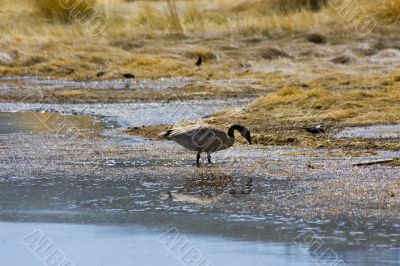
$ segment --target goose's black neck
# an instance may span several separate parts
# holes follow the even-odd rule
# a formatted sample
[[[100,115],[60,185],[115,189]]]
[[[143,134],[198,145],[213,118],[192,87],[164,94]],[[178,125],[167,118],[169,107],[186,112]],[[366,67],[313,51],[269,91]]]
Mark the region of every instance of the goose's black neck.
[[[233,138],[234,136],[234,132],[235,130],[242,131],[244,130],[244,127],[240,125],[234,124],[236,125],[233,125],[228,129],[228,133],[227,133],[230,138]]]

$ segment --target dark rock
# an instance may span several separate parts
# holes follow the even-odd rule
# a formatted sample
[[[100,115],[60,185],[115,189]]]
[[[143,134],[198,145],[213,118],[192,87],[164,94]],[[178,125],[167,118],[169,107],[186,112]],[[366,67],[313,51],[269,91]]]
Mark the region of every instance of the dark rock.
[[[312,134],[316,134],[325,133],[325,130],[320,126],[322,125],[316,125],[318,126],[314,126],[312,127],[306,128],[306,131]]]
[[[339,56],[334,58],[330,61],[336,64],[348,64],[352,63],[356,61],[356,58],[354,56],[348,55],[341,55]]]
[[[237,193],[235,188],[232,188],[229,190],[229,194],[234,195]]]
[[[245,187],[245,189],[241,192],[244,194],[249,194],[252,190],[252,183],[253,179],[251,177],[246,184]]]
[[[96,77],[101,77],[105,75],[106,73],[102,71],[101,71],[97,73],[96,72]]]
[[[323,35],[319,33],[310,33],[306,35],[306,39],[310,42],[318,44],[324,44],[328,41],[327,40],[326,36]]]
[[[300,86],[303,88],[309,88],[310,86],[308,84],[302,83]]]
[[[201,66],[201,65],[203,61],[203,60],[202,56],[199,56],[195,64],[197,66]]]
[[[124,78],[129,79],[135,79],[135,76],[133,74],[129,73],[124,73],[123,76]]]

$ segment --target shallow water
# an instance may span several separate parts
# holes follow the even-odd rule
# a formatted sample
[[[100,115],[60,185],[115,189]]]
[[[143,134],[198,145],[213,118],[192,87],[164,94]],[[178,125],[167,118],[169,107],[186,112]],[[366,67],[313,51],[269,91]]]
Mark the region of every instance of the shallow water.
[[[240,146],[213,155],[215,164],[198,168],[194,167],[194,156],[172,142],[154,141],[123,135],[120,130],[109,125],[111,116],[105,119],[66,115],[21,112],[0,114],[0,219],[3,238],[0,242],[9,254],[14,254],[23,261],[32,259],[34,266],[35,258],[20,242],[20,237],[38,228],[59,243],[64,252],[75,259],[78,265],[97,265],[111,262],[128,266],[132,257],[139,258],[139,265],[160,265],[157,256],[148,257],[150,245],[156,255],[166,259],[169,265],[179,264],[175,257],[154,243],[154,239],[162,232],[174,227],[192,240],[214,265],[243,265],[246,260],[262,266],[267,262],[273,265],[311,265],[314,258],[324,263],[329,261],[318,252],[314,252],[308,241],[298,237],[309,233],[324,242],[322,251],[332,248],[338,258],[352,265],[373,265],[383,258],[388,265],[398,265],[399,259],[400,221],[393,220],[384,211],[380,219],[360,217],[344,217],[335,219],[307,217],[316,210],[305,196],[312,194],[320,179],[327,182],[340,178],[352,178],[356,173],[370,185],[377,176],[390,175],[396,183],[398,169],[381,166],[354,169],[350,163],[367,158],[384,158],[400,155],[392,152],[381,152],[354,157],[312,150],[275,147]],[[351,211],[360,210],[359,215],[383,209],[375,206],[363,207],[364,202],[355,203]],[[87,261],[95,250],[112,245],[112,249],[98,256],[98,260]],[[241,193],[250,177],[254,178],[251,194]],[[41,130],[36,121],[46,121],[46,130]],[[317,169],[310,170],[306,165],[309,160]],[[73,130],[61,130],[72,123]],[[399,213],[397,207],[387,211]],[[10,262],[13,258],[5,256],[5,262]],[[173,198],[168,197],[168,191],[172,192]],[[111,105],[103,110],[112,110]],[[88,248],[87,254],[82,245]],[[304,253],[301,247],[309,250]],[[156,119],[160,114],[154,113]]]
[[[56,79],[45,79],[32,76],[25,76],[21,77],[1,77],[0,89],[13,89],[22,87],[32,89],[30,90],[39,89],[75,88],[105,89],[143,89],[164,90],[170,88],[181,88],[185,86],[196,82],[194,79],[182,77],[166,78],[162,78],[155,80],[140,79],[140,80],[133,79],[129,80],[125,79],[115,80],[83,81],[75,81]]]
[[[173,241],[175,236],[171,238],[162,237],[169,230],[151,229],[140,226],[118,226],[32,223],[0,223],[0,232],[3,240],[0,244],[0,265],[43,265],[38,257],[41,252],[32,252],[24,240],[26,236],[40,230],[43,235],[52,241],[52,247],[62,250],[67,260],[77,265],[117,265],[121,266],[128,265],[193,265],[188,255],[191,249],[199,250],[202,254],[197,257],[207,265],[247,265],[250,261],[252,265],[263,265],[267,262],[277,265],[312,265],[312,259],[302,250],[290,244],[239,241],[221,237],[184,234],[185,238],[178,248],[171,248],[169,240]],[[82,239],[85,239],[84,252],[79,252],[79,247],[82,248]],[[177,250],[184,245],[188,245],[182,250]]]
[[[0,113],[0,134],[12,134],[25,133],[29,132],[39,134],[47,134],[52,133],[65,134],[72,129],[76,128],[76,129],[100,132],[105,128],[100,119],[94,119],[93,117],[85,116],[80,116],[66,115],[62,116],[51,113],[35,113],[27,111],[29,112],[7,113]]]
[[[8,76],[4,77],[0,77],[0,91],[14,91],[17,89],[26,89],[33,93],[34,92],[46,90],[65,89],[80,89],[103,90],[107,89],[126,90],[137,90],[139,94],[141,90],[162,91],[170,89],[179,89],[189,85],[200,83],[206,83],[210,84],[231,86],[232,84],[241,85],[249,84],[255,80],[251,79],[226,79],[201,81],[188,77],[177,77],[153,79],[124,79],[102,80],[96,80],[78,81],[48,78],[40,78],[33,76]]]
[[[342,131],[336,134],[335,136],[339,138],[373,138],[377,139],[388,138],[400,138],[400,127],[399,123],[394,125],[378,125],[366,127],[354,127],[345,129]]]
[[[239,99],[235,100],[199,100],[179,101],[161,102],[139,103],[123,103],[101,104],[56,104],[34,103],[0,103],[0,111],[6,112],[29,111],[40,113],[46,112],[63,114],[88,115],[104,119],[110,122],[116,122],[120,127],[160,124],[173,124],[181,120],[196,120],[227,108],[234,109],[239,109],[250,101],[248,99]]]

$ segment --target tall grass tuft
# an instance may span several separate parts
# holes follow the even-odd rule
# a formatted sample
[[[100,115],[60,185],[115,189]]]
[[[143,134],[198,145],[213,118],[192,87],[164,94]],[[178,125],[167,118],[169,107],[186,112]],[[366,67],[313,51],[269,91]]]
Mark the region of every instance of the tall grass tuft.
[[[96,0],[67,0],[69,1],[61,0],[33,0],[34,4],[36,5],[37,9],[41,15],[53,21],[61,22],[65,23],[72,22],[77,15],[82,17],[89,13],[96,3]]]
[[[162,31],[166,30],[168,26],[167,24],[167,20],[164,14],[158,10],[153,7],[152,5],[147,2],[143,2],[141,10],[138,13],[136,20],[137,22],[143,30],[144,31],[148,31],[153,30],[158,31]]]
[[[206,15],[204,10],[202,10],[198,2],[196,1],[191,2],[193,3],[189,3],[184,13],[183,21],[184,21],[186,31],[193,32],[204,32],[205,30],[205,19]]]
[[[279,12],[285,13],[293,11],[297,11],[303,9],[308,9],[313,11],[317,11],[323,7],[327,5],[329,0],[255,0],[251,1],[245,0],[237,5],[234,9],[234,11],[255,11],[261,13],[267,13],[269,14]]]
[[[382,0],[382,2],[378,3],[371,3],[371,10],[372,10],[376,13],[376,17],[382,21],[386,22],[387,23],[400,23],[400,0]]]
[[[170,29],[173,32],[171,33],[179,34],[183,34],[184,32],[184,30],[179,17],[175,1],[173,0],[165,0],[167,1],[168,13]]]

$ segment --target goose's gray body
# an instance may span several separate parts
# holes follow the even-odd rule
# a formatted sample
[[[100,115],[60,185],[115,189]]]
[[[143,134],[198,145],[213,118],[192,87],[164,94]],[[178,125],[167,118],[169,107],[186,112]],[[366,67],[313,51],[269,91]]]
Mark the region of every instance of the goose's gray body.
[[[206,127],[202,126],[192,127],[182,128],[170,131],[166,138],[173,140],[182,146],[190,150],[200,152],[205,152],[209,153],[218,151],[226,149],[232,146],[235,141],[235,137],[231,138],[224,132],[220,130]]]
[[[174,129],[169,130],[160,134],[160,136],[168,139],[173,140],[182,146],[189,150],[197,151],[197,165],[199,165],[200,154],[205,151],[208,155],[208,160],[211,164],[211,153],[214,152],[230,148],[235,142],[235,138],[233,132],[237,129],[251,144],[250,133],[247,129],[239,125],[235,125],[230,127],[227,133],[217,129],[205,126],[192,126]]]

